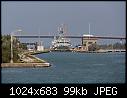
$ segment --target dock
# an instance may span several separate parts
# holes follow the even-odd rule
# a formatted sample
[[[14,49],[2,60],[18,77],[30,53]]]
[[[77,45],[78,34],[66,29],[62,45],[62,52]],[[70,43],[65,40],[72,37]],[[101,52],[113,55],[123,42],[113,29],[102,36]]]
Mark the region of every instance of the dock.
[[[78,50],[72,50],[72,52],[76,52],[87,53],[103,53],[116,52],[126,52],[126,50],[124,49],[99,49],[101,50],[94,51],[90,51]]]
[[[47,67],[51,66],[50,63],[2,63],[1,66],[3,68],[27,68],[25,67],[30,68],[34,68],[43,67]]]

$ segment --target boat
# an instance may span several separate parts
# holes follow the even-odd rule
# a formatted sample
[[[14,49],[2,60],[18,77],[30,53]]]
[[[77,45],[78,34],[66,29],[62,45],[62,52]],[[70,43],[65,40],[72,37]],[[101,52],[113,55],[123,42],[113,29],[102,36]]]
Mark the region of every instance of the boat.
[[[72,44],[71,46],[70,40],[65,37],[65,29],[63,23],[60,27],[59,29],[58,27],[59,34],[58,32],[58,36],[54,36],[54,40],[52,41],[52,45],[50,49],[52,51],[70,51]]]

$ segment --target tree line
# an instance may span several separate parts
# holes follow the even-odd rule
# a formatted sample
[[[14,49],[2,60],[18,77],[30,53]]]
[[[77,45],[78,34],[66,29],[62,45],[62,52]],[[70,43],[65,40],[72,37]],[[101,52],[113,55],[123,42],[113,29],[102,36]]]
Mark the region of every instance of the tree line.
[[[118,42],[117,43],[111,44],[109,44],[99,45],[95,43],[96,44],[91,44],[88,48],[89,51],[95,51],[101,49],[125,49],[126,47],[126,43],[122,43],[124,44]]]

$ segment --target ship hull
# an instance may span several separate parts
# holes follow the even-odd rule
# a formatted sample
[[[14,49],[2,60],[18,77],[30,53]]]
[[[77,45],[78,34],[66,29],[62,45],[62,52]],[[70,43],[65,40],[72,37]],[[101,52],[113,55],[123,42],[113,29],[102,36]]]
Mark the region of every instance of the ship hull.
[[[61,46],[57,47],[54,47],[50,50],[55,51],[71,51],[70,48],[71,47],[65,46]]]

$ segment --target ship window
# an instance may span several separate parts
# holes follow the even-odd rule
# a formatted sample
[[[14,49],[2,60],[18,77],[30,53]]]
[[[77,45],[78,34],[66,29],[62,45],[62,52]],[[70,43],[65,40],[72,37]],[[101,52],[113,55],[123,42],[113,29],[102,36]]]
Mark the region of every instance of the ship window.
[[[88,44],[92,44],[92,42],[88,42]]]

